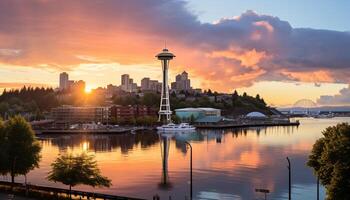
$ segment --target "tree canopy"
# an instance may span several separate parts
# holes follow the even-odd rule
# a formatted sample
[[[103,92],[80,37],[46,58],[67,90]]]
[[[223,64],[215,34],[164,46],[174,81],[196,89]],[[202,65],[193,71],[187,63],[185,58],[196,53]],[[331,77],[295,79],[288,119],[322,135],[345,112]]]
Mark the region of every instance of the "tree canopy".
[[[111,181],[106,177],[102,176],[93,155],[90,155],[84,153],[75,156],[71,154],[67,154],[59,156],[55,161],[55,162],[51,164],[52,168],[47,178],[51,181],[55,182],[59,182],[69,186],[70,188],[80,184],[87,185],[94,187],[99,186],[110,187]]]
[[[1,121],[0,130],[0,158],[1,162],[0,173],[5,174],[11,173],[10,174],[12,178],[12,182],[14,182],[14,177],[18,175],[24,175],[39,165],[41,147],[39,143],[35,137],[35,135],[30,125],[24,118],[19,116],[14,116],[16,117],[10,118],[4,125]]]
[[[332,127],[328,127],[323,133],[323,137],[317,140],[313,147],[311,154],[309,155],[309,159],[307,165],[313,168],[315,173],[319,178],[322,184],[326,187],[327,191],[327,199],[331,200],[336,199],[350,199],[350,130],[350,125],[347,123],[343,123]]]

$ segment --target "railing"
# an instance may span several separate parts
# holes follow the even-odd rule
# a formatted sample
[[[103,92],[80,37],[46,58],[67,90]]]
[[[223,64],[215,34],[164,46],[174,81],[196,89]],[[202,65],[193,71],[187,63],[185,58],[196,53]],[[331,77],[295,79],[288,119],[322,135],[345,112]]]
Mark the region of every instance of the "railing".
[[[143,200],[137,198],[118,196],[105,194],[89,192],[75,190],[71,190],[59,188],[50,187],[34,185],[27,184],[27,185],[19,183],[14,183],[13,185],[9,182],[4,181],[0,181],[0,186],[10,187],[13,186],[18,192],[18,190],[27,191],[33,191],[45,193],[53,197],[60,195],[59,194],[64,195],[68,197],[70,193],[73,196],[81,196],[79,197],[90,199],[90,198],[94,199],[115,200]]]

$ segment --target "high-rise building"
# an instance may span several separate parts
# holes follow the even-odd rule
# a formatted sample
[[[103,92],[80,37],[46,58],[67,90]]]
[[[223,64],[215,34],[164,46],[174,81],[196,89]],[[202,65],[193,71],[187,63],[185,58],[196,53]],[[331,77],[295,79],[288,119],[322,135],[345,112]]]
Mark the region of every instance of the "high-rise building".
[[[130,91],[129,87],[130,79],[128,74],[123,74],[121,77],[121,89],[124,91]]]
[[[60,73],[59,78],[59,88],[60,90],[64,90],[69,88],[69,77],[68,73],[64,72],[62,73]]]
[[[142,79],[141,82],[141,89],[142,91],[146,91],[149,90],[150,86],[149,88],[150,84],[150,78],[146,77]]]
[[[85,92],[86,85],[85,81],[81,80],[77,81],[73,81],[72,85],[71,83],[69,87],[71,91],[75,92],[79,92],[81,93]]]
[[[191,83],[189,78],[188,77],[188,73],[185,71],[176,76],[176,81],[172,83],[171,84],[171,88],[172,90],[181,91],[188,91],[192,89],[191,87]]]
[[[146,77],[141,80],[141,90],[144,91],[160,92],[161,90],[162,85],[159,81],[155,80],[151,80],[150,78]]]
[[[138,87],[136,83],[134,83],[132,78],[127,74],[123,74],[121,77],[121,88],[123,91],[130,92],[136,92],[138,91]]]

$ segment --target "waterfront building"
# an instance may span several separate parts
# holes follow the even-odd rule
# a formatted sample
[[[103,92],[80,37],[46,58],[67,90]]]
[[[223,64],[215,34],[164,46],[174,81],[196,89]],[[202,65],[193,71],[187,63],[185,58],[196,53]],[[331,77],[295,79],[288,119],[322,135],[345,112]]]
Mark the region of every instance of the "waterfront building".
[[[220,109],[210,108],[205,108],[199,107],[201,108],[187,108],[175,109],[176,116],[180,118],[182,120],[187,120],[191,118],[192,118],[195,120],[200,119],[206,117],[221,117],[221,111]]]
[[[109,118],[114,118],[116,120],[125,119],[129,119],[134,118],[136,111],[135,107],[130,105],[126,106],[118,105],[114,105],[110,107],[109,108]]]
[[[109,118],[113,118],[116,120],[123,119],[125,120],[129,120],[133,118],[150,116],[155,117],[157,116],[157,110],[154,109],[154,108],[142,105],[126,105],[128,106],[120,105],[114,105],[110,107],[109,108]]]
[[[159,114],[159,121],[162,121],[163,123],[167,123],[171,122],[171,115],[172,113],[170,109],[169,89],[168,80],[168,75],[169,63],[175,56],[173,53],[169,52],[169,50],[165,48],[162,52],[156,55],[157,59],[161,61],[162,65],[162,85],[161,96]]]
[[[55,122],[56,123],[68,124],[81,123],[91,123],[93,122],[98,123],[98,122],[102,123],[106,121],[108,117],[108,108],[106,107],[79,107],[69,106],[65,105],[60,107],[54,108],[51,111],[51,117]]]
[[[171,84],[171,89],[177,91],[188,91],[192,90],[191,83],[190,79],[188,77],[188,73],[185,71],[176,76],[176,81],[172,83]]]
[[[64,90],[69,88],[69,77],[68,73],[64,72],[62,72],[61,74],[60,72],[59,79],[59,88],[60,90]]]
[[[246,117],[246,118],[255,119],[264,119],[268,118],[266,115],[260,112],[251,112],[247,114]]]

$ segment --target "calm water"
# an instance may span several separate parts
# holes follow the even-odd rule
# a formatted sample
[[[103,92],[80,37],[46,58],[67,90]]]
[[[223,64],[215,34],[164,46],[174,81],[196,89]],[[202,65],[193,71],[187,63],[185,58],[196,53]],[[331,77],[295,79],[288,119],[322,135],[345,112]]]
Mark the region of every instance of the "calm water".
[[[151,199],[153,195],[157,194],[166,199],[170,196],[174,199],[185,199],[189,194],[189,151],[182,141],[189,141],[193,147],[193,172],[194,194],[195,199],[263,199],[262,195],[255,192],[255,188],[270,189],[269,199],[287,199],[288,191],[288,174],[286,156],[290,157],[292,164],[292,194],[294,199],[303,200],[316,199],[316,181],[311,170],[305,164],[309,153],[315,140],[321,136],[321,131],[329,125],[334,125],[339,122],[350,122],[350,118],[334,118],[332,119],[301,119],[300,127],[280,127],[240,129],[220,131],[213,130],[201,131],[189,134],[169,135],[169,137],[161,137],[154,132],[120,135],[64,135],[60,136],[50,135],[41,137],[43,147],[40,168],[33,171],[28,175],[28,181],[34,184],[62,187],[66,186],[49,182],[45,179],[52,163],[60,153],[69,152],[77,153],[85,151],[95,155],[102,173],[111,179],[113,184],[112,188],[93,188],[85,186],[74,187],[78,189]],[[324,194],[323,187],[320,194],[323,200]],[[24,181],[21,176],[16,181]]]

